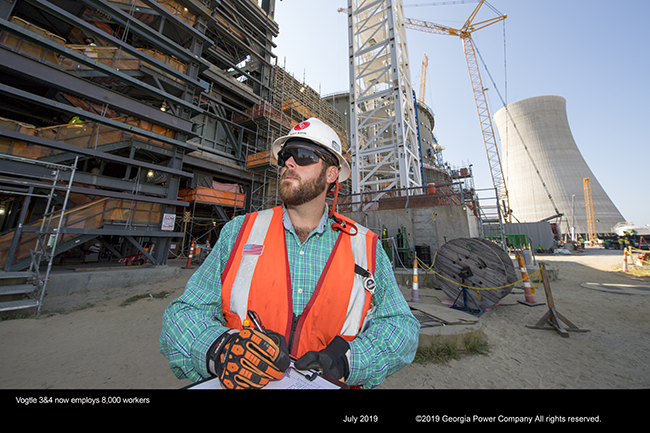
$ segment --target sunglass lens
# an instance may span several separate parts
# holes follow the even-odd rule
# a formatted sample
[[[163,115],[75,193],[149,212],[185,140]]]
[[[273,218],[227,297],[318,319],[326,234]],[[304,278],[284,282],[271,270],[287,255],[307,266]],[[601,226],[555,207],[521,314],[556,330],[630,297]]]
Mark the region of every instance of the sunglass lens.
[[[296,164],[300,166],[304,166],[313,164],[317,163],[319,159],[318,155],[314,152],[308,149],[300,148],[283,148],[278,154],[278,164],[280,167],[284,166],[287,160],[291,157],[293,157]]]
[[[314,152],[308,149],[298,148],[294,155],[294,159],[295,159],[298,165],[302,166],[309,165],[317,163],[319,159],[318,155]]]

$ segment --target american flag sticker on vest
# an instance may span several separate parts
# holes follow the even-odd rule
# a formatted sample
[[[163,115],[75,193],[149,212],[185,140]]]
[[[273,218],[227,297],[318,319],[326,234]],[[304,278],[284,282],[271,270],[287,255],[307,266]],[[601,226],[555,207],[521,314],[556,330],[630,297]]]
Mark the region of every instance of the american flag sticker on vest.
[[[242,255],[255,255],[260,256],[262,253],[264,249],[264,245],[250,244],[245,244],[243,247]]]

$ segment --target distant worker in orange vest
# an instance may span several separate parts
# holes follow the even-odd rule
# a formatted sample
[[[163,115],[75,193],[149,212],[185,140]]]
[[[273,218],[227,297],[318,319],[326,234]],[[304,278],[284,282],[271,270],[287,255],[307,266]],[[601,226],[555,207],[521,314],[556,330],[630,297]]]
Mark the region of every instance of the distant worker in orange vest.
[[[357,387],[373,388],[414,359],[419,337],[419,323],[412,314],[397,285],[391,264],[375,233],[330,209],[326,202],[327,193],[333,192],[335,206],[339,183],[350,177],[350,166],[343,156],[340,140],[335,131],[318,119],[312,118],[296,125],[289,133],[274,142],[272,151],[280,167],[279,194],[285,205],[235,218],[224,226],[213,251],[188,282],[184,293],[170,304],[165,311],[160,339],[160,351],[169,359],[171,369],[178,378],[187,378],[195,382],[217,376],[224,388],[261,388],[271,380],[282,378],[293,359],[298,370],[320,370],[323,374]]]

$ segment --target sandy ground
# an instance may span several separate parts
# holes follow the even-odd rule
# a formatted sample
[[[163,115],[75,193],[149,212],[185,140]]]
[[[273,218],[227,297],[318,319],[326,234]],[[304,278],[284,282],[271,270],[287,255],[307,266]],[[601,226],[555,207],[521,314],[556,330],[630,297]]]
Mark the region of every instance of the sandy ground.
[[[388,388],[433,389],[650,389],[650,374],[648,367],[650,356],[650,278],[633,276],[622,272],[623,256],[619,250],[587,249],[584,253],[571,255],[538,255],[537,259],[557,271],[557,278],[549,282],[556,310],[577,327],[590,332],[571,332],[567,339],[554,330],[531,329],[526,326],[536,324],[548,311],[548,305],[530,307],[517,301],[524,300],[523,289],[517,287],[496,306],[480,317],[481,327],[491,347],[489,356],[471,356],[443,365],[429,365],[411,364],[389,378],[382,386]],[[614,293],[582,287],[580,283],[603,283],[645,286],[646,290],[631,294]],[[536,290],[535,301],[546,303],[544,288],[541,284]],[[445,295],[438,291],[433,295],[445,300]]]
[[[648,362],[650,358],[650,295],[613,293],[582,287],[580,283],[601,282],[650,286],[650,278],[634,277],[621,271],[622,253],[610,250],[588,249],[582,254],[536,256],[557,271],[557,279],[551,280],[551,288],[557,311],[579,327],[590,330],[584,333],[571,333],[568,339],[551,330],[529,329],[525,324],[535,324],[548,310],[547,305],[530,307],[516,301],[524,299],[522,289],[516,289],[498,305],[480,317],[481,328],[491,346],[490,354],[464,357],[446,364],[411,364],[387,379],[380,389],[650,389]],[[43,314],[38,318],[0,321],[0,389],[10,390],[116,389],[129,390],[178,389],[189,384],[174,377],[158,348],[162,314],[167,304],[182,293],[185,282],[193,271],[182,269],[179,277],[163,283],[87,294],[83,296],[46,299]],[[420,302],[439,303],[447,299],[443,291],[421,288]],[[133,294],[155,293],[170,292],[165,299],[146,297],[126,306],[119,305]],[[545,302],[544,290],[541,285],[536,292],[537,302]],[[47,309],[60,311],[49,316]]]

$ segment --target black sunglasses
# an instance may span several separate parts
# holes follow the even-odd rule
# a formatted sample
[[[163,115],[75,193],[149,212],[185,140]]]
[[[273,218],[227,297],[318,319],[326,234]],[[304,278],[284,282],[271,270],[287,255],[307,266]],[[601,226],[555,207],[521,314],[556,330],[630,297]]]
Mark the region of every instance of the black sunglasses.
[[[292,146],[282,148],[279,152],[277,160],[280,167],[283,167],[288,159],[292,157],[297,165],[302,166],[306,166],[318,163],[319,159],[323,159],[331,165],[331,160],[326,159],[324,155],[316,151],[304,147]]]

